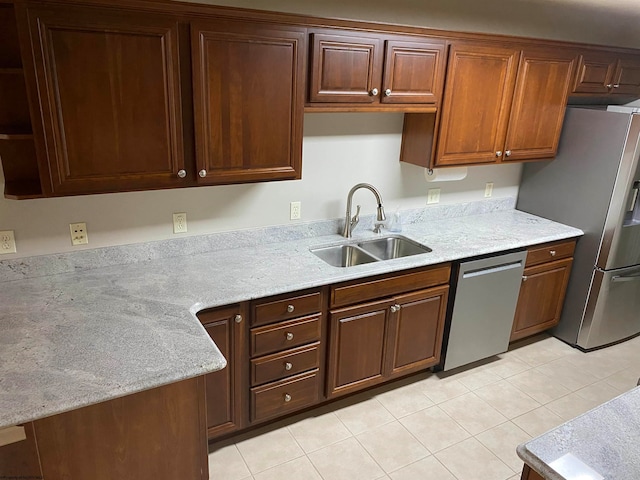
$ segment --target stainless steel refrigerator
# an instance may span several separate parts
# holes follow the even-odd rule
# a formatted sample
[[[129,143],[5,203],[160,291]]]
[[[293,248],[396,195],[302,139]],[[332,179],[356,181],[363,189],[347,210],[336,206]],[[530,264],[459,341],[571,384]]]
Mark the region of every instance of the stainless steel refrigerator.
[[[608,107],[611,111],[583,108],[568,108],[562,132],[557,156],[553,161],[530,163],[524,166],[517,205],[517,209],[582,229],[586,233],[577,243],[572,271],[560,323],[551,333],[568,343],[587,350],[614,343],[640,333],[640,201],[638,192],[640,185],[640,114],[620,107]]]

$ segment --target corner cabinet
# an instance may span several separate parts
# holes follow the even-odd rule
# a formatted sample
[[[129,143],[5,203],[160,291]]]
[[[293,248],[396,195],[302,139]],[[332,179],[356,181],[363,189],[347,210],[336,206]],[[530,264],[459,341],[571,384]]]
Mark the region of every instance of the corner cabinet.
[[[39,121],[34,130],[40,132],[39,167],[45,195],[49,196],[174,187],[184,184],[181,172],[185,171],[183,139],[182,105],[179,72],[179,29],[177,19],[169,15],[97,7],[47,5],[27,8],[26,14],[35,70],[29,84],[35,87],[31,97],[39,100],[39,108],[35,107],[32,115]]]
[[[193,79],[197,173],[197,181],[200,185],[301,178],[302,137],[306,62],[306,29],[302,28],[228,21],[200,21],[191,22]]]

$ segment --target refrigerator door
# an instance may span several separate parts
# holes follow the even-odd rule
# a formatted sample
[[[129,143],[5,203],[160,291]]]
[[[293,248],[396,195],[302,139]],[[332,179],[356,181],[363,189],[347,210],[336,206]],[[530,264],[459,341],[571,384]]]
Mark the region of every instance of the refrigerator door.
[[[591,293],[589,297],[582,326],[579,331],[577,344],[584,349],[590,349],[616,342],[640,333],[640,266],[626,268],[609,271],[595,270],[592,283]]]

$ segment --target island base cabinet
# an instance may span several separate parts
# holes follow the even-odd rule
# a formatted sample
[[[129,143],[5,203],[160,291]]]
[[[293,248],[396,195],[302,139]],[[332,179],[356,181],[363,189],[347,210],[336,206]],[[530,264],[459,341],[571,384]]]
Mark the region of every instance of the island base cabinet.
[[[521,480],[544,480],[544,478],[538,474],[538,473],[531,469],[528,465],[524,465],[523,470],[521,477]]]
[[[0,479],[38,479],[42,478],[42,472],[40,466],[34,432],[33,423],[23,425],[0,430]],[[23,439],[12,438],[10,443],[4,443],[3,432],[10,433],[13,437],[20,429],[24,435],[20,435]]]

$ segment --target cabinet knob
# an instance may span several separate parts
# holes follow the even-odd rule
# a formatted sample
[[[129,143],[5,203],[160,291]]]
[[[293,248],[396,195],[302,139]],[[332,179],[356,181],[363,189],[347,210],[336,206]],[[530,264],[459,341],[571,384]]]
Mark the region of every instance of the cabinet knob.
[[[376,88],[374,88],[370,91],[370,95],[373,96],[377,96],[379,92],[380,91]]]
[[[508,157],[510,157],[512,153],[510,150],[506,150],[505,152],[505,156]]]
[[[387,96],[387,97],[391,95],[392,91],[391,89],[387,88],[384,92],[385,96]]]
[[[284,395],[284,402],[288,402],[287,403],[291,401],[292,400],[292,396],[290,394],[286,393]]]
[[[177,172],[177,176],[180,178],[185,178],[187,174],[186,170],[182,169]]]
[[[613,88],[619,88],[620,86],[620,84],[615,84],[614,83]]]
[[[285,336],[287,341],[293,340],[294,336],[294,334],[290,332],[287,332]]]
[[[292,363],[288,362],[287,363],[286,361],[284,366],[287,371],[291,370],[293,366]]]
[[[295,309],[294,305],[289,304],[287,307],[287,312],[289,313],[293,313]]]
[[[501,151],[496,151],[496,157],[501,157],[503,152]]]
[[[235,315],[234,319],[236,323],[241,323],[243,319],[242,315],[238,314],[236,315]]]
[[[392,305],[390,308],[392,313],[396,313],[397,312],[401,309],[400,305],[396,304],[397,305]]]
[[[523,282],[526,282],[528,278],[528,276],[523,276],[522,279]]]
[[[552,257],[556,256],[556,251],[554,250],[550,250],[549,253]]]
[[[609,89],[613,88],[613,84],[607,84],[606,87],[607,88]]]
[[[207,173],[208,172],[204,169],[203,169],[198,172],[198,175],[202,178],[206,177]]]

